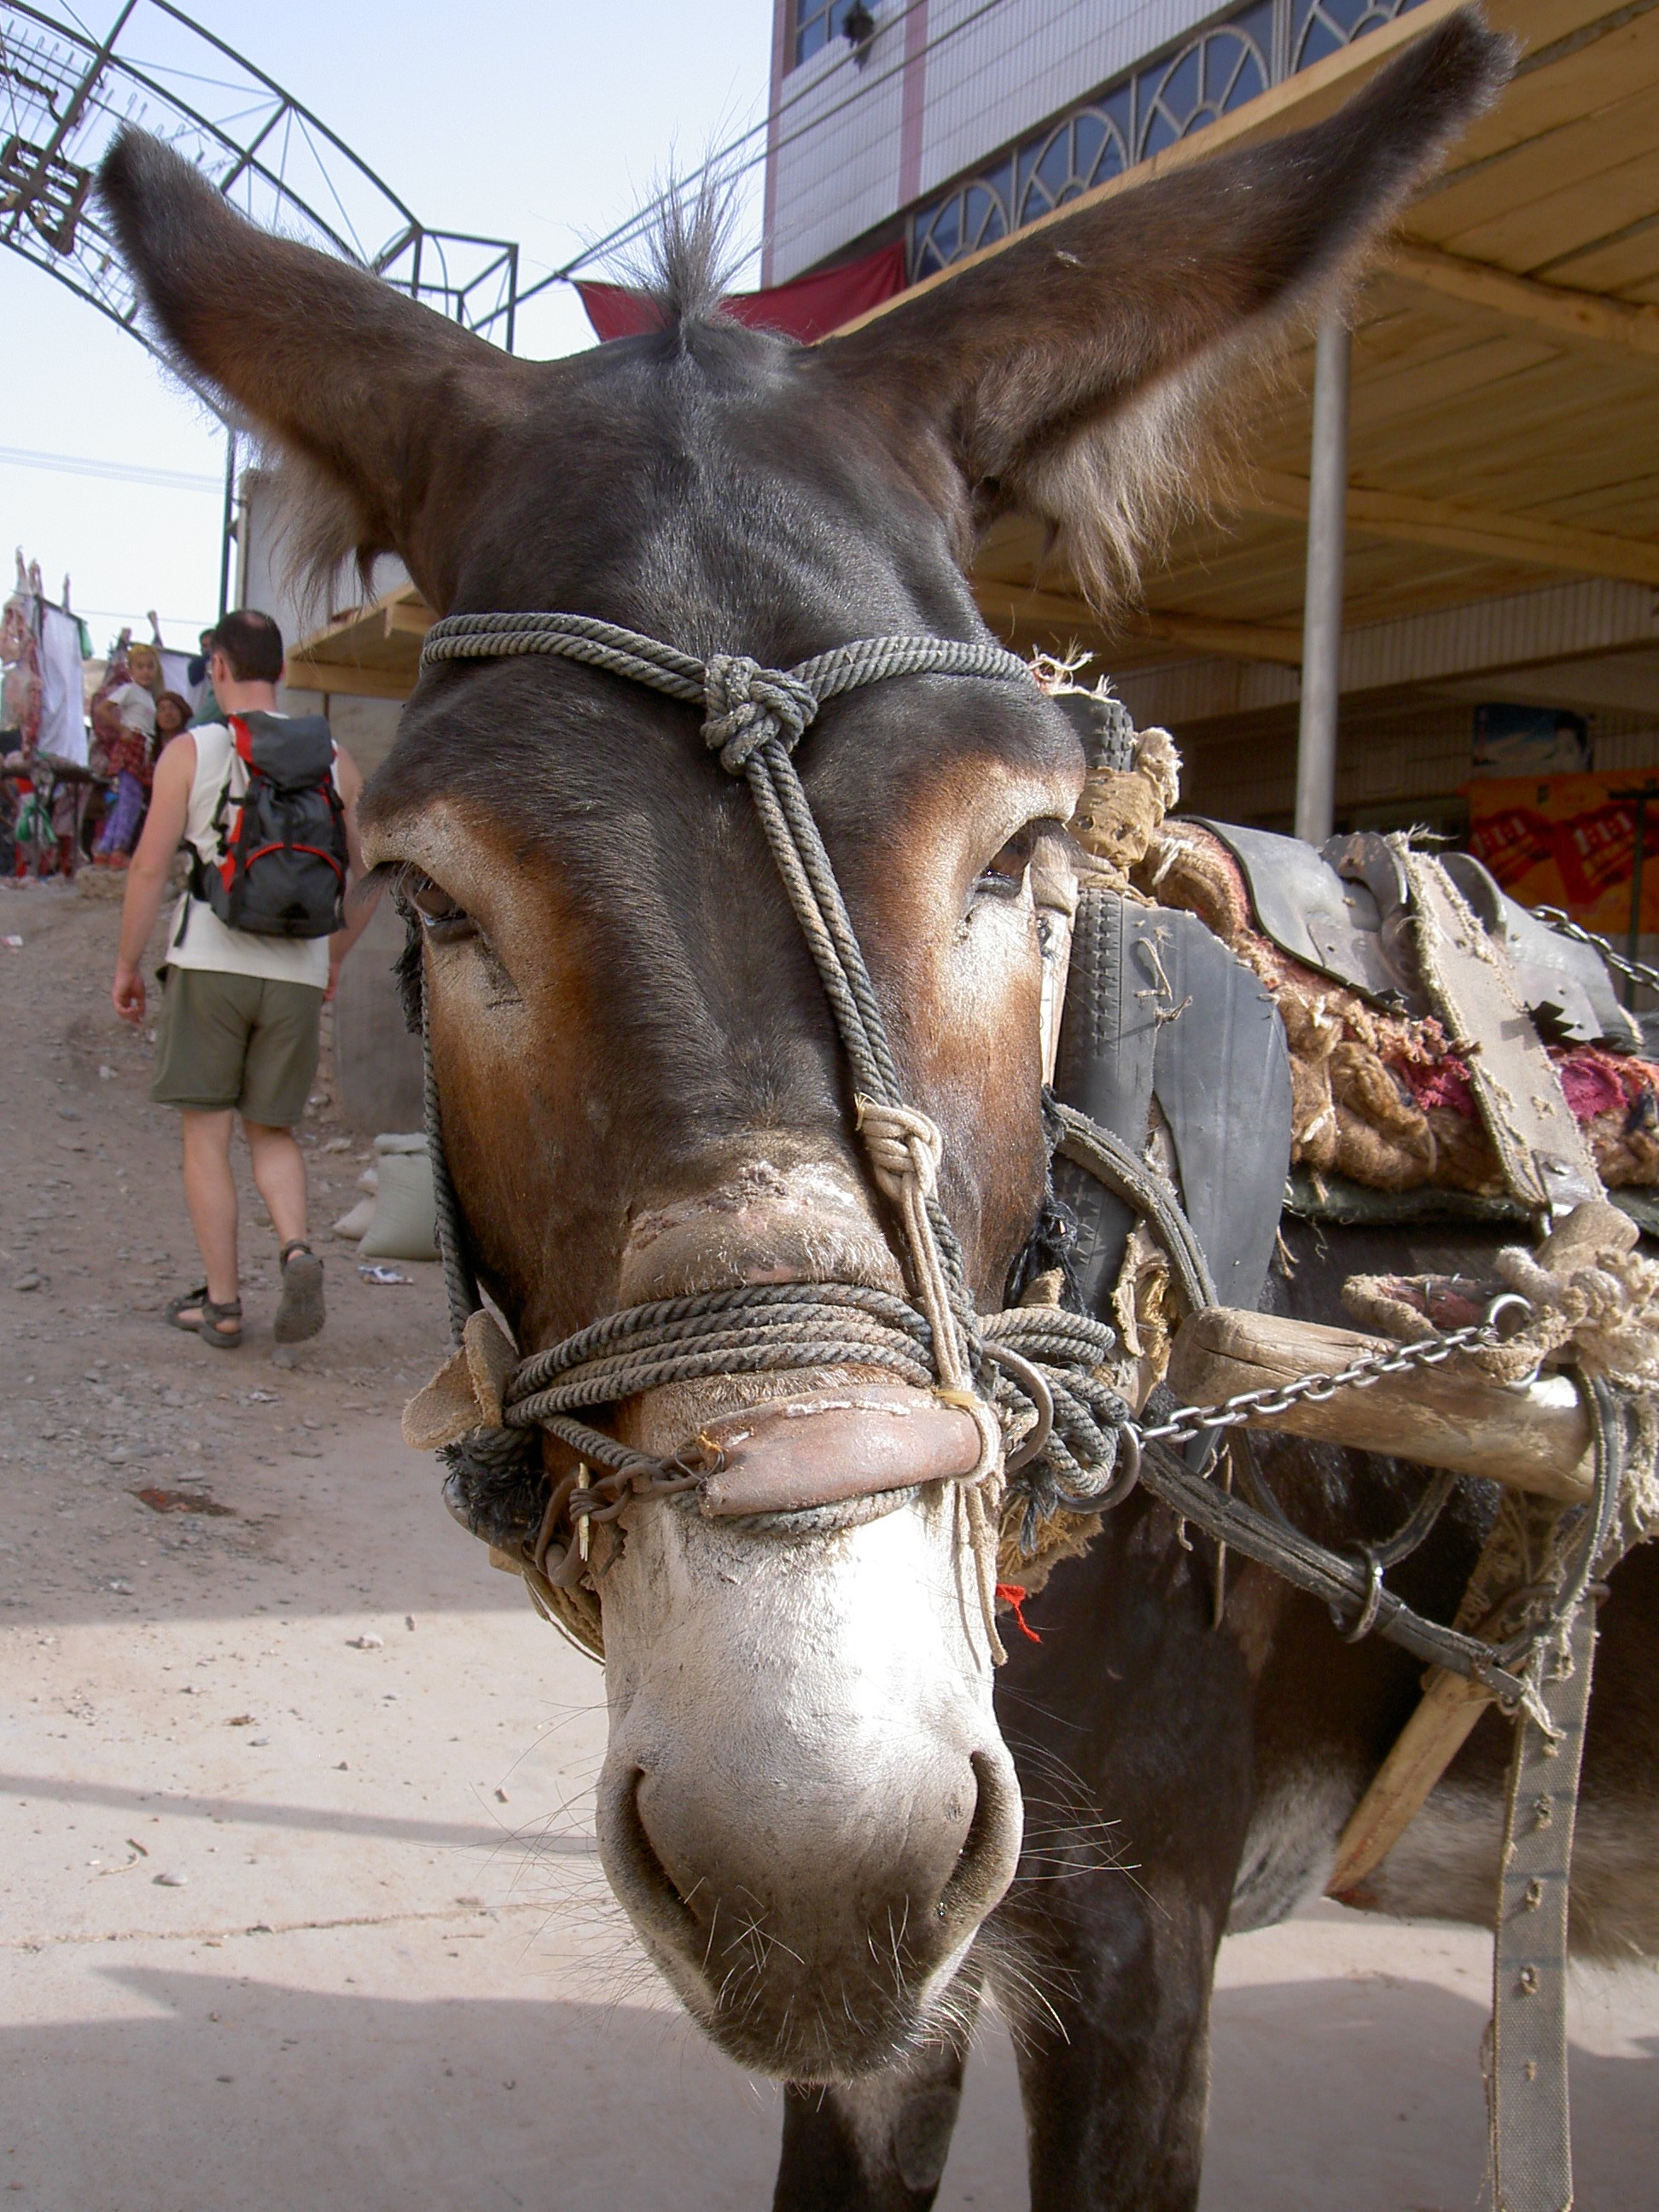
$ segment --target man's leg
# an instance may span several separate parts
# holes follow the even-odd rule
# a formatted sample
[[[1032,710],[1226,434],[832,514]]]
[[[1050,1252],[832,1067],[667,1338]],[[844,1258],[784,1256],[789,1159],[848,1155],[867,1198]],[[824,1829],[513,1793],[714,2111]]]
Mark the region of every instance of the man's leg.
[[[307,1244],[307,1207],[305,1160],[293,1132],[304,1113],[319,1055],[319,1022],[323,995],[320,987],[266,980],[260,987],[259,1007],[249,1042],[240,1103],[257,1182],[276,1232],[282,1262],[282,1292],[272,1329],[278,1346],[299,1343],[315,1336],[324,1325],[323,1265]]]
[[[315,1336],[325,1324],[323,1266],[307,1243],[307,1190],[303,1155],[291,1129],[244,1121],[255,1178],[270,1216],[278,1239],[282,1264],[282,1292],[272,1327],[278,1345],[300,1343]]]
[[[237,1201],[229,1156],[234,1111],[181,1109],[185,1199],[206,1275],[209,1298],[217,1304],[229,1304],[238,1298]]]
[[[269,1126],[245,1120],[244,1124],[255,1182],[269,1212],[280,1246],[306,1240],[307,1231],[307,1193],[303,1155],[291,1128]]]

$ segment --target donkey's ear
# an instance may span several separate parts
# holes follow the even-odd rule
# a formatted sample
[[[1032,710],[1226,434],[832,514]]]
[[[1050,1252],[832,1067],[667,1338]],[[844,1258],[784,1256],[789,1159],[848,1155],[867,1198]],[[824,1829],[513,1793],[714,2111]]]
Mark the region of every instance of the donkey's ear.
[[[1323,124],[1227,156],[1199,162],[1020,238],[819,352],[828,371],[909,435],[940,437],[965,481],[976,521],[1020,510],[1048,525],[1091,596],[1103,598],[1133,577],[1136,553],[1192,477],[1204,404],[1251,358],[1273,355],[1309,311],[1338,290],[1362,251],[1472,118],[1493,100],[1512,67],[1512,42],[1487,32],[1472,9],[1452,15],[1384,70],[1346,107]]]
[[[364,272],[315,250],[263,233],[234,211],[194,167],[155,138],[130,127],[118,136],[100,171],[99,191],[153,326],[183,376],[223,398],[290,463],[297,463],[302,483],[297,559],[317,576],[354,551],[365,568],[378,552],[397,550],[427,590],[443,597],[442,562],[422,524],[441,505],[466,502],[465,465],[479,434],[525,405],[534,371]]]

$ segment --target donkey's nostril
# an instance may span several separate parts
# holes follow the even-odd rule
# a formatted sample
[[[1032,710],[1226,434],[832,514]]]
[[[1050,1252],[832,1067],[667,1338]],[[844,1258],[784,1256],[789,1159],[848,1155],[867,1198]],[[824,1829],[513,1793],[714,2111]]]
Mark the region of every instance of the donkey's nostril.
[[[975,1796],[973,1815],[955,1864],[934,1909],[936,1919],[953,1932],[975,1926],[1000,1899],[1012,1878],[1022,1840],[1024,1807],[1006,1756],[981,1751],[969,1755]]]
[[[659,1939],[672,1944],[678,1937],[682,1943],[696,1936],[696,1918],[651,1838],[639,1801],[647,1776],[637,1767],[609,1788],[602,1787],[598,1810],[599,1839],[610,1881],[626,1907]]]

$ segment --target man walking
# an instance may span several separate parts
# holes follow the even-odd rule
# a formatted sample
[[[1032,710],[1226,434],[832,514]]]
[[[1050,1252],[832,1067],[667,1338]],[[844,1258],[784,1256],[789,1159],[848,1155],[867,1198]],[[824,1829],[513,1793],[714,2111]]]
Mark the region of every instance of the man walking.
[[[278,1237],[282,1287],[273,1330],[277,1343],[304,1341],[324,1326],[323,1267],[307,1241],[306,1166],[293,1130],[302,1116],[319,1057],[319,1010],[368,913],[343,925],[345,892],[363,871],[355,817],[362,780],[320,720],[277,715],[276,690],[283,672],[283,639],[270,616],[247,609],[228,614],[210,635],[210,690],[227,720],[195,725],[173,738],[156,762],[150,810],[128,873],[112,998],[117,1013],[136,1025],[144,1019],[147,990],[139,967],[160,908],[173,855],[182,844],[192,860],[191,879],[168,930],[152,1100],[181,1110],[185,1193],[206,1281],[170,1302],[167,1320],[221,1349],[242,1341],[235,1193],[229,1154],[234,1118],[241,1115],[255,1181]]]

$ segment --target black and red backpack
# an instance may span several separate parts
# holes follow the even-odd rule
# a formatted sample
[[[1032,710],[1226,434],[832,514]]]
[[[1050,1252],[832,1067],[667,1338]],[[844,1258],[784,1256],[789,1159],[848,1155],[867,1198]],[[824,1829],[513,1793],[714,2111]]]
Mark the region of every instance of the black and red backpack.
[[[348,856],[343,808],[333,776],[334,746],[328,721],[319,716],[288,718],[253,710],[228,717],[235,750],[231,769],[217,801],[210,827],[217,836],[218,856],[211,864],[195,854],[191,890],[232,929],[256,934],[307,939],[332,935],[343,927]]]

